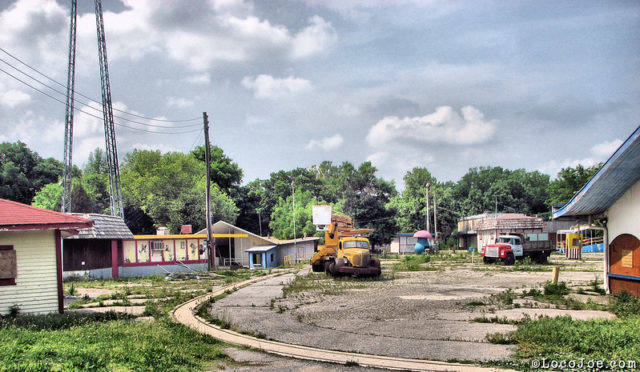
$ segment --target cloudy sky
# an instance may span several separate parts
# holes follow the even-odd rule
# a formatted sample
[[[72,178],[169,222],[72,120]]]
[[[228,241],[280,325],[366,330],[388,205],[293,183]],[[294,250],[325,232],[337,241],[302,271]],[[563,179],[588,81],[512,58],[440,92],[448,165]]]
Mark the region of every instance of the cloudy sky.
[[[553,175],[563,166],[603,162],[640,123],[640,1],[581,1],[307,0],[198,0],[180,1],[138,0],[103,0],[104,16],[119,157],[135,148],[187,152],[203,142],[201,112],[209,113],[212,140],[245,170],[245,183],[278,170],[312,166],[326,160],[358,164],[369,159],[379,170],[379,174],[402,187],[401,177],[414,166],[426,167],[440,180],[458,180],[472,166],[496,166],[537,170]],[[0,142],[20,140],[43,156],[62,160],[67,66],[70,1],[38,0],[0,1]],[[77,98],[74,131],[74,164],[83,166],[90,151],[105,144],[99,104],[88,100],[101,97],[93,1],[79,0],[76,81]]]

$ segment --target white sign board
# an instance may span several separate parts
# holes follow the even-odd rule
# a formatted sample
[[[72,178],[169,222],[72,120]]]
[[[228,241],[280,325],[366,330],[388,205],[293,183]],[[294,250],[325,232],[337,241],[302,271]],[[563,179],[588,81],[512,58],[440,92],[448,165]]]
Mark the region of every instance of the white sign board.
[[[331,219],[332,207],[329,205],[316,205],[312,207],[312,218],[313,224],[318,226],[320,229],[331,224]]]

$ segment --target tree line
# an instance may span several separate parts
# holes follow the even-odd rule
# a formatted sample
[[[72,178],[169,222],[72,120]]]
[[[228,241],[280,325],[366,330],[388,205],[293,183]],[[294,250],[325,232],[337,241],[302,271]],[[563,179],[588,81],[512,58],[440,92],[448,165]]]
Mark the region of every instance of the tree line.
[[[433,201],[437,202],[437,228],[444,240],[452,236],[461,217],[488,212],[521,213],[549,217],[552,205],[566,203],[598,170],[600,165],[589,167],[579,166],[563,168],[554,179],[543,173],[521,169],[511,170],[500,167],[473,167],[458,181],[438,181],[425,167],[416,167],[406,173],[403,179],[404,187],[400,193],[394,183],[377,176],[377,169],[368,161],[357,166],[349,162],[337,164],[327,161],[305,168],[273,172],[268,179],[257,179],[243,184],[243,170],[217,146],[211,146],[211,196],[213,221],[223,220],[257,234],[272,235],[280,239],[294,238],[294,219],[296,237],[317,235],[311,220],[311,207],[316,204],[331,204],[335,212],[351,216],[357,226],[375,229],[371,239],[374,244],[388,244],[397,232],[412,232],[426,228],[426,184],[430,184],[430,206],[433,219]],[[154,233],[157,226],[167,226],[172,233],[177,233],[182,225],[191,224],[197,232],[206,226],[204,197],[206,188],[205,146],[199,146],[189,153],[135,150],[125,155],[120,166],[125,221],[134,234]],[[53,210],[60,210],[62,163],[52,158],[44,159],[21,142],[0,144],[0,197]],[[105,152],[98,148],[91,153],[84,168],[73,167],[72,212],[109,213],[108,172]]]

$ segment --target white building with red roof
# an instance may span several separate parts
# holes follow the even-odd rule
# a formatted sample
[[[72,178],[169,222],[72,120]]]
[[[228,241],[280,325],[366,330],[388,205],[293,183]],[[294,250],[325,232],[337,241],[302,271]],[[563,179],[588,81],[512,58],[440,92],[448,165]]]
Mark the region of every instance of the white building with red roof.
[[[30,206],[0,198],[0,314],[8,314],[12,307],[18,307],[20,313],[38,313],[63,312],[64,304],[62,273],[62,236],[77,234],[77,229],[92,227],[92,221],[84,218]]]

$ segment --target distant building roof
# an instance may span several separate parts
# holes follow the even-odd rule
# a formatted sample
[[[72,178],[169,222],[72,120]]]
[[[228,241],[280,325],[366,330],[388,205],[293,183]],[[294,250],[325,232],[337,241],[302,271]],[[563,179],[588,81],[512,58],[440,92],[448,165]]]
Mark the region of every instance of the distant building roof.
[[[277,245],[269,245],[265,246],[256,246],[245,250],[245,252],[249,252],[253,253],[260,252],[267,252],[277,247]]]
[[[274,237],[269,237],[268,239],[280,245],[297,243],[311,241],[315,241],[321,239],[318,237],[304,237],[295,239],[281,240]]]
[[[92,226],[92,221],[72,215],[35,207],[4,199],[0,199],[0,230],[30,230],[53,229],[68,229],[87,228]]]
[[[71,215],[81,217],[93,221],[93,226],[89,228],[80,229],[79,234],[64,238],[67,239],[115,239],[134,239],[133,235],[121,217],[108,215],[89,213],[90,214],[75,213],[71,213]]]
[[[602,167],[573,197],[569,202],[553,213],[553,219],[571,216],[584,216],[601,214],[611,207],[624,193],[640,179],[640,125],[613,154]]]

